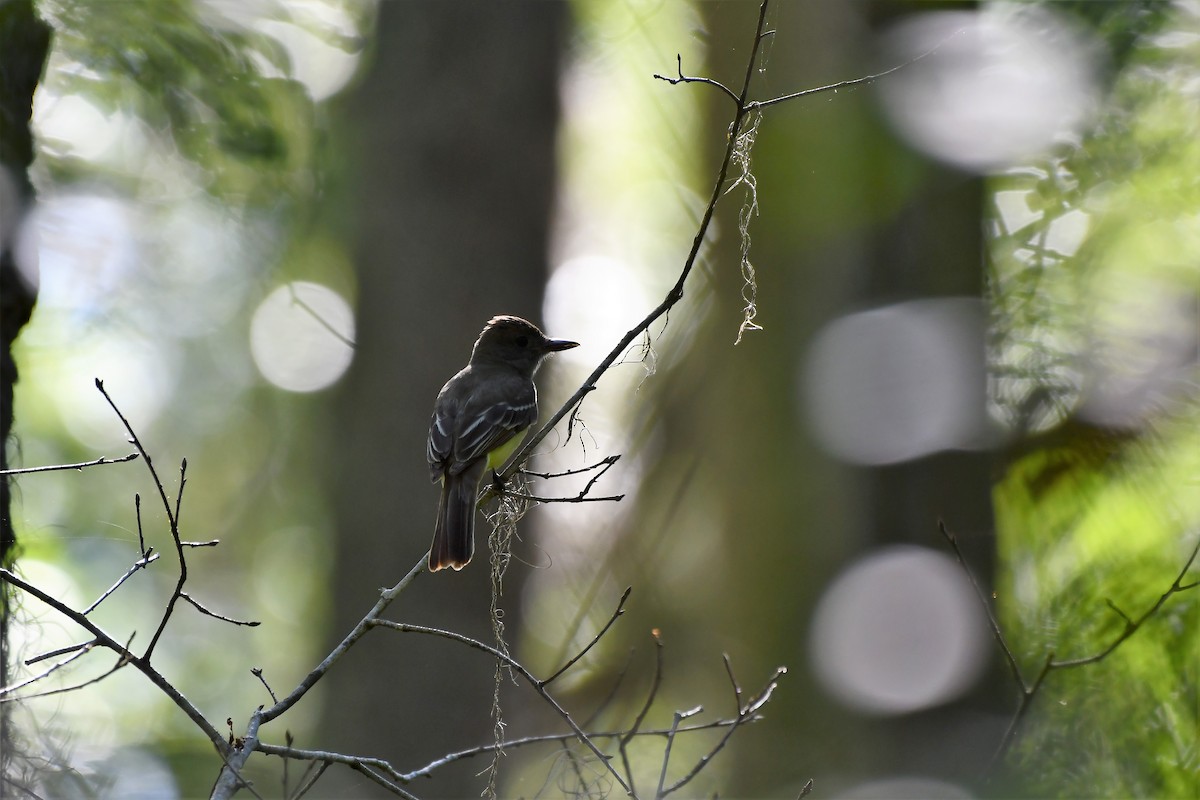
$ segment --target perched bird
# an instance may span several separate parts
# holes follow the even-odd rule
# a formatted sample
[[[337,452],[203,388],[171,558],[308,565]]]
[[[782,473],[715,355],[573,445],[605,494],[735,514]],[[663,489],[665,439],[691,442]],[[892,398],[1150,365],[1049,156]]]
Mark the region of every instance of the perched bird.
[[[468,365],[448,381],[438,394],[430,426],[427,455],[433,482],[442,481],[436,526],[428,560],[430,572],[448,567],[458,570],[470,563],[474,548],[474,528],[479,484],[486,470],[498,470],[519,445],[528,427],[537,419],[537,395],[533,375],[546,355],[578,346],[577,342],[547,338],[539,328],[522,318],[507,315],[492,317],[475,342]]]

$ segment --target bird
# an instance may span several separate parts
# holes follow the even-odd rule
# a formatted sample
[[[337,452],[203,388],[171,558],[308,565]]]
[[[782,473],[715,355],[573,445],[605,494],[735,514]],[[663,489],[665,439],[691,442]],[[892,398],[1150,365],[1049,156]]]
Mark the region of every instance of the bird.
[[[460,570],[470,562],[474,548],[474,530],[479,484],[486,470],[499,470],[518,447],[528,429],[537,419],[537,394],[533,376],[546,355],[579,346],[575,341],[548,338],[535,324],[516,316],[500,315],[490,319],[475,342],[468,365],[446,382],[437,396],[429,428],[427,456],[432,481],[442,483],[433,541],[428,554],[428,569],[433,572],[446,568]]]

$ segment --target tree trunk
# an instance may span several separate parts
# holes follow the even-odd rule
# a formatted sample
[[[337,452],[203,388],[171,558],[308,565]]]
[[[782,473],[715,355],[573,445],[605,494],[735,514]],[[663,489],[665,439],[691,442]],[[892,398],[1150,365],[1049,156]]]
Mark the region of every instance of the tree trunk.
[[[14,237],[34,196],[27,172],[33,158],[33,140],[29,125],[34,91],[40,78],[50,45],[50,28],[36,16],[31,0],[15,0],[0,4],[0,130],[0,446],[0,470],[8,469],[7,446],[13,423],[13,393],[18,374],[11,350],[15,339],[32,314],[37,288],[28,284],[18,271]],[[11,518],[9,477],[0,477],[0,566],[11,567],[16,555],[16,540]],[[11,704],[0,704],[0,798],[8,795],[9,766],[13,748],[9,719]],[[8,685],[8,648],[9,590],[6,584],[0,591],[0,686]]]
[[[377,588],[392,584],[424,556],[433,530],[438,495],[425,462],[426,435],[436,392],[467,361],[473,341],[489,317],[507,312],[538,320],[546,274],[545,253],[554,178],[558,67],[565,8],[558,4],[527,4],[503,9],[460,3],[385,3],[380,6],[374,63],[362,84],[344,103],[348,146],[356,163],[346,185],[358,195],[354,219],[359,281],[357,360],[336,401],[336,451],[329,462],[336,495],[337,559],[331,592],[333,636],[342,636],[374,602]],[[492,661],[447,641],[377,631],[356,647],[329,677],[321,741],[307,744],[389,759],[402,768],[412,768],[446,752],[491,740]],[[448,628],[490,640],[487,526],[480,522],[476,558],[463,572],[423,575],[394,606],[391,617]],[[420,790],[423,796],[470,796],[480,792],[482,763],[474,762]],[[512,630],[520,589],[516,570],[508,576],[504,603]],[[361,793],[370,784],[343,774],[335,779]]]

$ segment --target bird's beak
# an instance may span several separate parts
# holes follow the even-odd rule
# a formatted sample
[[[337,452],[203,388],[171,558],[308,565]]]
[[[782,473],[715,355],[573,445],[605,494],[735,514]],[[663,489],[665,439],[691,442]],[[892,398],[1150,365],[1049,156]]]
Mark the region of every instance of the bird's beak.
[[[566,350],[579,346],[579,343],[569,340],[547,339],[544,346],[547,352],[554,352]]]

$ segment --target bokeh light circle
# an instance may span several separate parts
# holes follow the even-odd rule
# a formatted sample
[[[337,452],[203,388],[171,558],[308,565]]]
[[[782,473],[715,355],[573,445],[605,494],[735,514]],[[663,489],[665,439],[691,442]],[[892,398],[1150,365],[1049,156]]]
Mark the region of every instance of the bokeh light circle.
[[[1080,127],[1096,104],[1095,49],[1089,40],[1061,16],[1040,5],[994,4],[975,11],[938,11],[913,15],[899,22],[886,36],[883,49],[890,54],[888,63],[905,65],[877,86],[883,107],[899,133],[913,146],[941,160],[972,171],[991,172],[1035,155]]]
[[[923,457],[941,450],[986,448],[991,436],[986,414],[986,381],[984,359],[984,310],[977,299],[947,298],[909,302],[844,316],[829,323],[815,338],[802,374],[803,393],[812,433],[828,453],[854,464],[890,464]]]
[[[978,601],[959,566],[947,556],[925,548],[903,545],[876,551],[850,566],[828,587],[815,612],[809,650],[819,681],[830,693],[846,705],[863,712],[884,715],[908,713],[946,703],[961,695],[980,677],[986,662],[987,644],[986,627]]]
[[[321,284],[299,281],[279,287],[264,299],[254,313],[250,333],[251,352],[257,368],[267,381],[285,390],[296,392],[314,392],[330,386],[342,376],[353,360],[354,317],[350,306],[339,294]]]

